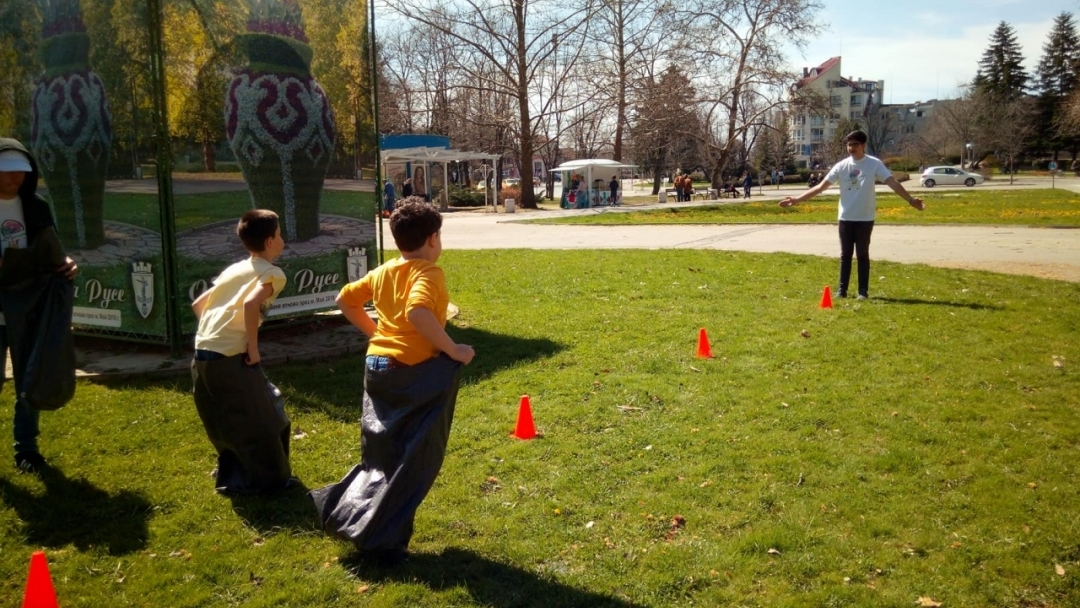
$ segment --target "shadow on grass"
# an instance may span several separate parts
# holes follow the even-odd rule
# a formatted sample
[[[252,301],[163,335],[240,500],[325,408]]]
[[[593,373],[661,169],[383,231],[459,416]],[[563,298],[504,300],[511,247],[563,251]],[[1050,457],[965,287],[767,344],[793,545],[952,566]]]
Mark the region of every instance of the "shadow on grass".
[[[316,509],[312,501],[307,495],[310,489],[301,482],[277,495],[271,496],[243,495],[229,495],[233,510],[238,516],[262,535],[267,536],[282,532],[295,533],[321,532],[320,523]]]
[[[463,369],[462,383],[473,383],[481,381],[498,372],[515,366],[521,363],[549,357],[563,350],[566,346],[546,338],[523,338],[510,335],[493,333],[482,329],[470,327],[463,328],[450,326],[446,330],[455,342],[467,344],[474,348],[476,355],[472,362]]]
[[[357,422],[361,414],[363,383],[363,356],[350,355],[341,359],[272,369],[268,372],[272,382],[286,393],[286,408],[290,411],[318,411],[334,419],[345,422]],[[476,383],[500,371],[522,363],[552,356],[566,347],[547,338],[523,338],[470,327],[464,328],[450,326],[446,329],[455,342],[472,345],[476,353],[475,359],[463,370],[462,385]],[[312,370],[314,366],[322,369],[317,373]],[[332,375],[327,369],[333,369]]]
[[[94,547],[105,547],[110,555],[122,555],[145,549],[148,541],[148,521],[152,505],[143,495],[125,490],[112,494],[97,487],[85,479],[69,479],[58,469],[47,465],[38,475],[45,486],[45,494],[38,495],[13,483],[6,478],[0,478],[0,496],[5,504],[14,509],[24,524],[21,534],[25,536],[25,545],[55,548],[73,544],[81,551]]]
[[[921,305],[944,306],[962,308],[967,308],[973,310],[1004,310],[1003,306],[972,303],[967,303],[942,300],[931,300],[908,298],[873,297],[873,299],[878,301],[895,304]]]
[[[342,565],[364,580],[384,582],[421,583],[436,593],[453,588],[466,588],[474,604],[496,608],[538,607],[583,608],[637,608],[641,605],[605,595],[574,588],[513,566],[491,560],[466,550],[450,548],[437,555],[417,553],[411,554],[408,562],[399,566],[388,567],[366,563],[355,553],[342,560]]]

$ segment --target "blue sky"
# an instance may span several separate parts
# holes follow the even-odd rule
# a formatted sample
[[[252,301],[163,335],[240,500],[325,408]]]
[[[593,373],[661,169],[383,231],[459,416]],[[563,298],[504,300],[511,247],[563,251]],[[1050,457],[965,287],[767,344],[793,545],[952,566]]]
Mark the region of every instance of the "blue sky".
[[[1000,21],[1005,20],[1016,30],[1029,73],[1034,73],[1055,16],[1069,11],[1080,24],[1080,0],[820,0],[825,7],[819,19],[830,24],[825,33],[810,43],[803,58],[796,49],[788,53],[789,61],[794,69],[819,65],[832,56],[841,55],[843,76],[885,81],[885,103],[904,103],[956,96],[959,84],[973,79],[982,54],[989,45],[990,36]]]

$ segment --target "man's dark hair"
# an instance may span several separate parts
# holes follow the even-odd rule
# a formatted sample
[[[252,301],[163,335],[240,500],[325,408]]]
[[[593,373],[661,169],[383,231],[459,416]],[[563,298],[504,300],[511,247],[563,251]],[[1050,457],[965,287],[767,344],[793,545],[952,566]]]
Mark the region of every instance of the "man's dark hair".
[[[279,227],[279,218],[275,212],[263,209],[255,209],[246,212],[239,221],[237,227],[237,233],[247,251],[255,253],[264,251],[266,240],[274,237]]]
[[[397,248],[403,252],[411,252],[420,249],[431,235],[435,234],[441,229],[442,221],[442,216],[434,207],[419,196],[410,196],[399,202],[392,214],[389,221],[392,234]]]
[[[850,133],[846,136],[845,141],[849,142],[853,141],[864,145],[868,142],[868,137],[866,133],[861,130],[855,130]]]

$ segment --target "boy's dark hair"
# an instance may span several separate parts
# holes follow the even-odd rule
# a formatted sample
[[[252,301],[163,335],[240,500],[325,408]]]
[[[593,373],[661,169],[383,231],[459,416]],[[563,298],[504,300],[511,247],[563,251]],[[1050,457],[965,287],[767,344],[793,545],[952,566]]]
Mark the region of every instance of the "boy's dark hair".
[[[275,212],[263,209],[255,209],[246,212],[239,221],[237,227],[237,233],[247,251],[255,253],[264,251],[266,240],[274,237],[279,227],[279,218]]]
[[[392,234],[397,248],[403,252],[412,252],[421,248],[429,237],[441,230],[442,216],[433,206],[420,197],[415,195],[406,198],[399,202],[392,214],[389,221]]]
[[[861,130],[853,131],[846,136],[845,141],[853,141],[864,145],[868,142],[868,137],[866,133]]]

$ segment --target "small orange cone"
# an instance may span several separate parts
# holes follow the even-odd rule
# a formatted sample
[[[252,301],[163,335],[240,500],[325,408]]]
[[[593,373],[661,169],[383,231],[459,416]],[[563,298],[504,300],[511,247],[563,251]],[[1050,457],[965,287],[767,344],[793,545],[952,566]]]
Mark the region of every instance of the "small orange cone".
[[[44,551],[34,551],[31,558],[28,577],[22,608],[58,608],[55,590],[49,572],[46,557]]]
[[[824,309],[833,307],[830,288],[831,287],[825,285],[820,304],[820,308]]]
[[[707,331],[703,328],[699,330],[698,343],[696,357],[699,358],[713,358],[713,356],[706,332]]]
[[[520,399],[516,428],[512,436],[524,440],[528,440],[536,437],[536,432],[531,407],[529,395],[522,395]]]

